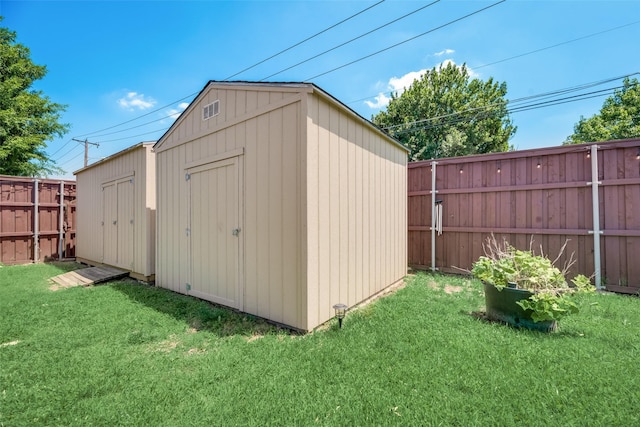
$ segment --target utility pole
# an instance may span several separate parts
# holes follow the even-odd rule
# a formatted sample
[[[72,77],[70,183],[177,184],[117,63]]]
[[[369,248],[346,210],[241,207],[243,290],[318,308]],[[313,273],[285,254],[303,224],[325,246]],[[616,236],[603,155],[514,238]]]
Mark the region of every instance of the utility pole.
[[[84,166],[86,167],[88,164],[88,145],[90,144],[99,147],[99,144],[90,142],[85,138],[85,140],[83,141],[75,138],[71,138],[75,141],[80,143],[84,143]]]

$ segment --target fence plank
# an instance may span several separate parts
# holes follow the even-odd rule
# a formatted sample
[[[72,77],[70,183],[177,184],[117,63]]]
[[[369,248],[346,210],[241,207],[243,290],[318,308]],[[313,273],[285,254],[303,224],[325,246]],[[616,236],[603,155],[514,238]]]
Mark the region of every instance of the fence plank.
[[[473,261],[483,254],[482,244],[492,232],[499,240],[504,236],[517,248],[528,249],[531,243],[536,251],[540,247],[553,259],[568,238],[566,254],[558,263],[564,264],[572,252],[577,261],[571,272],[589,275],[594,273],[593,246],[592,195],[588,182],[592,181],[588,144],[437,160],[437,198],[443,201],[443,234],[436,239],[436,265],[439,270],[453,273],[470,269]],[[640,264],[636,260],[640,247],[640,162],[637,157],[640,144],[640,139],[598,143],[598,172],[601,234],[601,258],[603,283],[613,289],[623,288],[631,293],[640,291]],[[431,204],[430,161],[410,163],[408,171],[409,207],[409,262],[413,268],[429,268],[431,264]]]
[[[30,263],[35,259],[39,262],[51,259],[59,259],[63,255],[59,253],[60,225],[60,197],[65,207],[62,233],[64,241],[63,248],[65,257],[75,257],[75,204],[76,190],[75,181],[69,181],[63,180],[65,188],[64,195],[60,195],[60,180],[38,179],[38,212],[35,214],[34,197],[34,178],[6,176],[0,174],[0,263],[7,264],[17,264]],[[34,226],[37,214],[39,253],[34,258]]]

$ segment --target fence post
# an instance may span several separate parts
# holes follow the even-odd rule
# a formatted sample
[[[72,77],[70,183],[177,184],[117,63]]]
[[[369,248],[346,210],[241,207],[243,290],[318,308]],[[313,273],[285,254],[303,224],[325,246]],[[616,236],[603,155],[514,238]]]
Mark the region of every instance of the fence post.
[[[34,180],[34,253],[33,257],[34,259],[34,263],[37,263],[39,259],[39,185],[39,181],[36,177]]]
[[[58,258],[60,261],[63,257],[63,253],[64,241],[63,243],[64,235],[64,230],[63,232],[64,224],[64,181],[60,180],[59,213],[59,231]]]
[[[431,163],[432,181],[432,188],[431,193],[432,197],[431,222],[431,236],[432,240],[431,245],[431,261],[432,265],[431,270],[436,271],[436,238],[436,195],[437,191],[436,186],[436,167],[437,163],[434,159]]]
[[[599,199],[598,186],[602,183],[598,181],[598,167],[597,154],[598,146],[594,144],[590,148],[591,167],[592,181],[586,184],[591,185],[592,189],[593,228],[589,233],[594,235],[594,269],[596,289],[600,290],[602,289],[601,276],[601,259],[600,236],[602,232],[600,228]]]

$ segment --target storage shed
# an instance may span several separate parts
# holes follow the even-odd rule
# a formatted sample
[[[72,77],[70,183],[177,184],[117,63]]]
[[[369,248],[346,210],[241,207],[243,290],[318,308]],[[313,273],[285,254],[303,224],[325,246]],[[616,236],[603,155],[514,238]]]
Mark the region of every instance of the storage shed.
[[[301,330],[311,330],[334,316],[333,304],[343,303],[351,307],[403,279],[407,270],[407,152],[403,146],[323,90],[311,83],[266,83],[210,81],[156,144],[158,206],[156,280],[158,286],[218,303]]]
[[[155,272],[155,217],[156,213],[155,158],[152,141],[132,146],[75,172],[77,189],[77,232],[76,259],[91,265],[109,265],[129,270],[132,277],[152,282]]]

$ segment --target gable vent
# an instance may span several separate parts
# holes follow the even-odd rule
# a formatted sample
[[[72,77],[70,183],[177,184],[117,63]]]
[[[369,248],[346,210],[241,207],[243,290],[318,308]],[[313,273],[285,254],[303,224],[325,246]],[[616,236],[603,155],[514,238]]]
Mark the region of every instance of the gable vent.
[[[214,101],[214,102],[207,105],[203,107],[203,120],[206,120],[219,114],[219,104],[220,104],[219,100]]]

